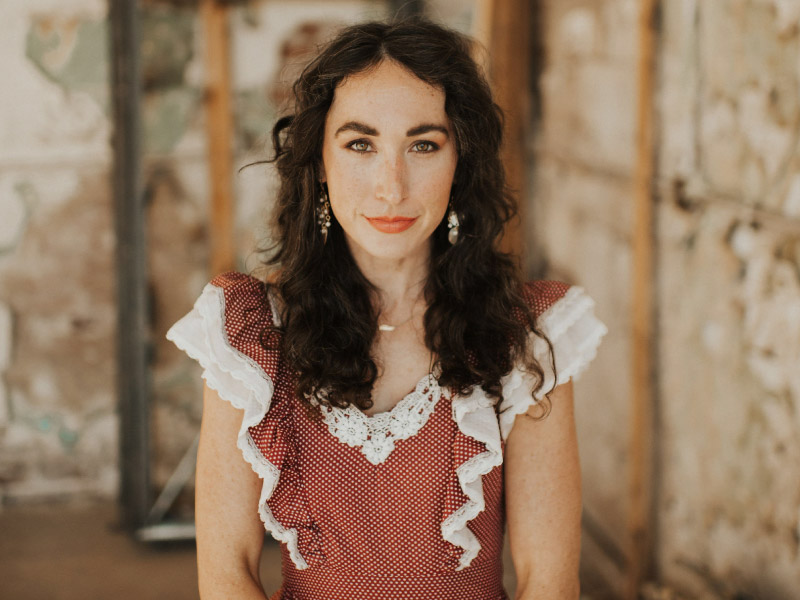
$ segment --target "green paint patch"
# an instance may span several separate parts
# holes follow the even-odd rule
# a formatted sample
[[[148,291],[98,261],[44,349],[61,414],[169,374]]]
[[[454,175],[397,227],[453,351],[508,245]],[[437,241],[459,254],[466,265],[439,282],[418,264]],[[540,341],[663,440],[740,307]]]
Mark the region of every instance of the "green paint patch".
[[[196,7],[181,7],[166,5],[148,5],[142,12],[142,32],[141,55],[143,96],[142,104],[143,150],[145,154],[165,155],[171,152],[184,136],[191,122],[195,120],[202,102],[201,91],[186,84],[186,71],[194,55],[195,32],[197,17]]]
[[[47,432],[53,428],[54,420],[51,416],[47,415],[41,417],[36,420],[36,428],[42,432]]]
[[[264,89],[248,89],[237,92],[234,99],[234,107],[236,119],[237,148],[241,150],[263,150],[265,145],[270,139],[270,127],[275,118],[275,110]]]
[[[0,223],[0,257],[13,252],[21,241],[32,213],[37,199],[35,189],[32,183],[28,181],[16,182],[13,187],[14,193],[8,206],[4,208],[3,215],[4,219]]]
[[[63,426],[58,430],[58,436],[61,443],[65,448],[70,449],[74,447],[77,442],[79,438],[78,432]]]
[[[140,49],[141,55],[142,82],[144,90],[149,90],[179,87],[185,85],[185,71],[194,54],[194,35],[197,17],[196,7],[189,8],[166,5],[154,5],[146,7],[142,14],[142,40]]]
[[[106,110],[108,104],[108,52],[108,34],[106,21],[96,21],[83,19],[76,17],[55,17],[47,15],[33,17],[26,39],[26,56],[44,76],[66,90],[85,92]]]
[[[202,97],[199,90],[186,87],[177,87],[149,94],[144,98],[142,113],[143,125],[144,151],[148,154],[162,155],[171,152],[186,132],[190,122],[195,116],[200,106]]]

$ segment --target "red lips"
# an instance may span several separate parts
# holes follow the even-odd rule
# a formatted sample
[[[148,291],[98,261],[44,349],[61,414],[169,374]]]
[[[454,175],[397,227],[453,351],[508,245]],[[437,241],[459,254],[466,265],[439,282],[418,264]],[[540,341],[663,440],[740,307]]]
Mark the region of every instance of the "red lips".
[[[366,217],[367,221],[376,229],[384,233],[399,233],[404,231],[413,225],[417,218],[397,217]]]

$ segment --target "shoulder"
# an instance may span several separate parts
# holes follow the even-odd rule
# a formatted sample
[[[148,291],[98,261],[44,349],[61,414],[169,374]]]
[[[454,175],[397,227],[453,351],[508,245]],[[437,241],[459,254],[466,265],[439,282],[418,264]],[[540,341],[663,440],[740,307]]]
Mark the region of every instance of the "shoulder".
[[[206,284],[190,311],[169,328],[166,337],[192,358],[198,361],[204,369],[203,375],[210,387],[232,402],[238,408],[244,407],[249,389],[272,393],[272,379],[277,372],[280,356],[278,338],[263,334],[274,331],[266,284],[257,279],[241,273],[227,272],[216,276]]]
[[[250,309],[258,309],[271,313],[269,287],[267,283],[250,275],[234,271],[230,271],[216,275],[207,286],[213,288],[224,296],[226,315],[244,311]]]
[[[256,338],[264,328],[275,324],[274,319],[268,284],[258,278],[239,272],[231,271],[216,275],[208,284],[205,293],[216,295],[224,320],[224,326],[229,340],[232,344],[243,338]]]
[[[223,291],[226,296],[238,298],[247,299],[254,301],[262,297],[266,298],[267,283],[250,275],[234,271],[229,271],[217,275],[210,281],[209,285],[216,287]]]
[[[608,330],[604,323],[595,316],[595,302],[582,287],[557,281],[537,280],[523,284],[523,294],[525,302],[535,319],[538,332],[532,336],[532,354],[543,370],[544,375],[540,387],[524,369],[513,368],[504,385],[500,419],[501,432],[504,440],[511,430],[516,415],[527,411],[532,403],[540,401],[549,390],[572,379],[577,379],[594,359],[602,339]],[[546,340],[537,333],[544,335]]]
[[[590,323],[594,325],[590,328],[597,331],[605,327],[594,326],[597,322],[594,312],[595,308],[595,301],[582,287],[558,281],[546,280],[535,280],[524,283],[523,294],[526,303],[533,315],[540,330],[551,339],[559,337],[565,332]]]
[[[532,280],[524,283],[522,289],[523,297],[528,307],[536,318],[538,318],[554,306],[566,296],[572,286],[563,282],[551,280]]]

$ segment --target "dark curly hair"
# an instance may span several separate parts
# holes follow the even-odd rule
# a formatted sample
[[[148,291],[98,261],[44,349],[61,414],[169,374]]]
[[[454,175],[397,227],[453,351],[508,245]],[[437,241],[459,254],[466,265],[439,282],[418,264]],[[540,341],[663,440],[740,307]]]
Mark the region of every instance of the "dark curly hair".
[[[343,230],[334,220],[325,244],[319,232],[316,215],[324,126],[336,87],[346,78],[388,60],[396,61],[423,81],[445,92],[445,109],[454,130],[458,159],[452,191],[452,205],[461,220],[458,244],[448,244],[446,218],[433,233],[429,274],[423,290],[428,307],[424,317],[425,343],[438,359],[439,383],[463,394],[479,384],[496,401],[502,398],[501,379],[518,360],[537,378],[536,392],[543,386],[543,371],[528,347],[529,330],[546,339],[554,362],[551,343],[536,327],[535,319],[522,297],[522,283],[513,259],[499,250],[498,243],[506,222],[514,216],[515,206],[508,190],[500,157],[503,118],[486,82],[470,54],[470,41],[460,34],[419,17],[393,23],[369,22],[344,28],[305,69],[293,86],[295,101],[293,114],[279,118],[272,132],[274,157],[281,183],[276,209],[275,240],[263,262],[270,268],[280,267],[272,279],[280,302],[280,335],[266,327],[261,339],[264,345],[278,344],[297,376],[296,393],[301,400],[313,395],[319,402],[344,407],[353,404],[363,410],[372,406],[371,391],[378,372],[371,350],[378,326],[374,287],[359,270],[348,248]]]

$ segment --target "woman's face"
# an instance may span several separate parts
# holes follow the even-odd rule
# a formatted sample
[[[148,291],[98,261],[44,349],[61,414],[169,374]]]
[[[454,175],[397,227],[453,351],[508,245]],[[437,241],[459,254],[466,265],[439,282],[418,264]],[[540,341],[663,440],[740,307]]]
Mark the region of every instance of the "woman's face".
[[[346,78],[337,88],[326,120],[322,152],[323,171],[322,180],[327,182],[331,207],[335,218],[344,230],[350,249],[357,261],[360,257],[395,259],[428,256],[430,236],[445,216],[457,161],[457,155],[453,131],[445,110],[445,93],[421,80],[394,61],[385,60],[373,69]]]

